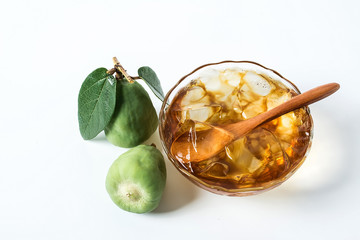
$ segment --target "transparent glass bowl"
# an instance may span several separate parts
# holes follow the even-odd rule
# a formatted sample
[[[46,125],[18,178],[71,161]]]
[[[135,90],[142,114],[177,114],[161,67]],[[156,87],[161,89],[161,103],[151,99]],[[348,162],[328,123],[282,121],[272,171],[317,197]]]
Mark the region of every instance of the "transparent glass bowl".
[[[160,123],[159,128],[160,137],[163,147],[168,158],[179,172],[192,182],[198,186],[213,193],[231,196],[245,196],[257,194],[271,189],[278,186],[286,180],[301,166],[307,155],[311,147],[313,128],[313,124],[309,109],[307,106],[305,109],[309,115],[311,125],[307,148],[303,155],[296,162],[282,177],[260,184],[262,186],[238,188],[231,188],[231,189],[221,186],[221,181],[219,178],[219,183],[215,184],[211,184],[196,176],[185,168],[172,154],[170,150],[171,144],[174,137],[168,128],[167,123],[168,119],[166,114],[169,109],[170,104],[180,89],[187,85],[192,80],[197,79],[202,71],[208,68],[222,70],[232,68],[237,68],[254,71],[257,73],[266,75],[272,79],[279,81],[287,87],[295,92],[295,93],[300,94],[299,89],[291,82],[272,69],[267,68],[257,63],[249,61],[222,61],[224,62],[213,63],[202,65],[180,79],[169,91],[166,96],[160,111],[160,115],[159,119]]]

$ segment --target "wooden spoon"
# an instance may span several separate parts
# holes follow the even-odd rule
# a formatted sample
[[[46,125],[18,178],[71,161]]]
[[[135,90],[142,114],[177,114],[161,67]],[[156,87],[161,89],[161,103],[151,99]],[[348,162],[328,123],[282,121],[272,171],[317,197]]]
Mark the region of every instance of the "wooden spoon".
[[[264,123],[272,120],[282,115],[325,98],[337,91],[340,87],[340,85],[336,83],[330,83],[312,89],[296,96],[276,107],[266,112],[260,114],[252,118],[238,122],[230,124],[215,127],[215,126],[207,130],[192,132],[188,132],[181,135],[174,141],[171,147],[171,153],[178,160],[185,163],[190,162],[198,162],[209,158],[220,152],[227,145],[228,145],[237,139],[245,135],[255,128]]]

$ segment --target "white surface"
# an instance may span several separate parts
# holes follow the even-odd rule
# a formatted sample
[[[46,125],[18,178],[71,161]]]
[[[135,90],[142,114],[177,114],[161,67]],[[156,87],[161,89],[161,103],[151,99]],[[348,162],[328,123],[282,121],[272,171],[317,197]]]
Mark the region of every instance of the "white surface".
[[[360,97],[359,91],[360,37],[359,31],[360,1],[199,1],[76,1],[0,1],[0,108],[0,239],[154,239],[293,239],[360,239],[359,223],[360,179],[359,139]],[[168,180],[161,206],[154,213],[139,215],[123,212],[112,203],[105,190],[104,182],[109,166],[125,149],[117,148],[106,141],[103,134],[91,141],[83,141],[79,133],[77,119],[77,95],[82,82],[91,71],[98,67],[112,67],[112,56],[117,56],[131,75],[135,75],[138,67],[148,65],[156,70],[166,92],[178,79],[196,67],[205,63],[229,59],[236,60],[252,60],[277,70],[304,91],[327,82],[339,82],[342,86],[338,93],[311,107],[315,125],[313,147],[305,163],[291,179],[276,189],[254,197],[234,198],[215,195],[195,187],[180,175],[167,160]],[[156,133],[149,141],[161,146]],[[161,103],[153,97],[154,103],[158,111]]]

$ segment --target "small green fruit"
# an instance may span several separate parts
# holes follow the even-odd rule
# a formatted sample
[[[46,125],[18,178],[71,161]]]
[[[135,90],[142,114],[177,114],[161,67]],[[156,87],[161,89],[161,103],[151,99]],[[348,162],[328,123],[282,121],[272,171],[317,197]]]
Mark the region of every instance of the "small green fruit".
[[[122,154],[111,166],[106,177],[106,189],[112,200],[117,206],[126,211],[137,213],[144,213],[152,211],[158,206],[165,186],[166,178],[166,171],[164,159],[160,151],[152,146],[140,145]]]
[[[122,80],[117,83],[115,111],[109,123],[105,128],[105,133],[108,141],[117,146],[128,148],[136,146],[148,139],[155,131],[158,125],[158,117],[150,98],[145,89],[137,82],[131,83],[125,80]]]

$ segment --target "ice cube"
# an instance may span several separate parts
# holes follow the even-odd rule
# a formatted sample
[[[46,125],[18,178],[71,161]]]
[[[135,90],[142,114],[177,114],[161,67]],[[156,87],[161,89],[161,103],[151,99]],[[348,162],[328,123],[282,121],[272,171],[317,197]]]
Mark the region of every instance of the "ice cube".
[[[291,128],[291,127],[295,126],[296,117],[294,113],[295,112],[291,112],[281,116],[281,120],[280,121],[282,125],[283,126],[287,128]]]
[[[200,175],[204,176],[205,177],[221,178],[226,177],[228,172],[229,172],[229,167],[227,164],[219,162],[210,162],[212,163],[208,163],[205,168],[201,171]]]
[[[263,161],[260,160],[255,157],[254,156],[251,160],[249,165],[248,168],[247,168],[250,173],[252,173],[256,171],[262,167],[263,167],[264,164]]]
[[[281,90],[274,93],[269,93],[271,94],[267,95],[267,110],[269,110],[280,105],[281,104],[291,99],[291,93],[285,90]]]
[[[242,87],[241,87],[238,95],[240,102],[243,101],[250,102],[255,100],[257,96],[252,96],[255,94],[252,94],[252,90],[250,88],[247,84],[243,84]]]
[[[265,96],[270,93],[271,89],[272,89],[270,84],[269,84],[267,80],[266,80],[262,77],[254,72],[253,72],[250,71],[245,74],[244,79],[249,86],[252,90],[255,93],[261,96]]]
[[[182,108],[181,113],[181,122],[183,122],[186,120],[190,120],[204,122],[208,121],[211,118],[217,113],[221,112],[221,106],[217,104],[208,105],[204,105],[200,103],[198,104],[189,105],[187,106]]]
[[[239,71],[234,69],[225,69],[227,70],[223,71],[220,77],[221,80],[225,83],[231,86],[235,87],[239,86],[241,80],[241,76]]]
[[[229,84],[228,84],[227,80],[224,79],[223,74],[219,71],[215,69],[208,69],[201,74],[200,77],[201,82],[205,85],[206,92],[214,96],[217,102],[218,101],[226,102],[228,97],[237,91],[234,91],[235,87]]]
[[[281,144],[279,140],[273,133],[268,130],[261,128],[259,128],[254,130],[246,136],[245,141],[245,145],[248,150],[258,159],[264,161],[268,163],[273,162],[278,158],[283,156],[283,150]]]
[[[290,138],[289,139],[293,138],[293,135],[297,133],[298,130],[297,125],[297,120],[295,115],[294,112],[291,112],[281,116],[279,119],[278,125],[276,129],[276,133],[277,131],[282,137],[282,139]]]
[[[266,111],[266,105],[264,104],[264,100],[265,99],[261,98],[256,101],[254,101],[250,103],[243,108],[242,116],[244,119],[248,119],[256,116],[260,114],[261,113]]]
[[[201,82],[205,84],[207,92],[208,91],[216,91],[220,89],[221,87],[220,77],[220,73],[219,71],[215,69],[210,68],[208,69],[207,69],[202,72],[201,71],[200,78]]]
[[[202,88],[198,86],[191,86],[193,87],[189,88],[186,94],[181,101],[181,106],[187,106],[192,105],[198,103],[198,104],[200,103],[204,105],[206,104],[210,104],[210,100],[208,96],[206,95],[206,91]]]
[[[241,173],[252,173],[258,169],[262,166],[262,161],[258,159],[246,148],[244,138],[241,138],[225,148],[225,151],[229,161],[233,162]]]
[[[232,109],[235,113],[240,114],[241,114],[243,110],[243,106],[239,99],[238,100],[238,96],[235,96],[231,98],[231,103]],[[241,115],[238,116],[241,117]]]
[[[240,138],[229,145],[225,147],[225,152],[230,161],[234,162],[234,163],[238,160],[239,156],[241,156],[243,152],[245,147],[244,144],[244,139],[242,138]]]
[[[218,91],[214,91],[212,92],[214,95],[217,101],[220,101],[225,103],[228,102],[229,98],[231,98],[234,94],[236,97],[237,91],[234,87],[227,84],[222,84],[220,89]]]

